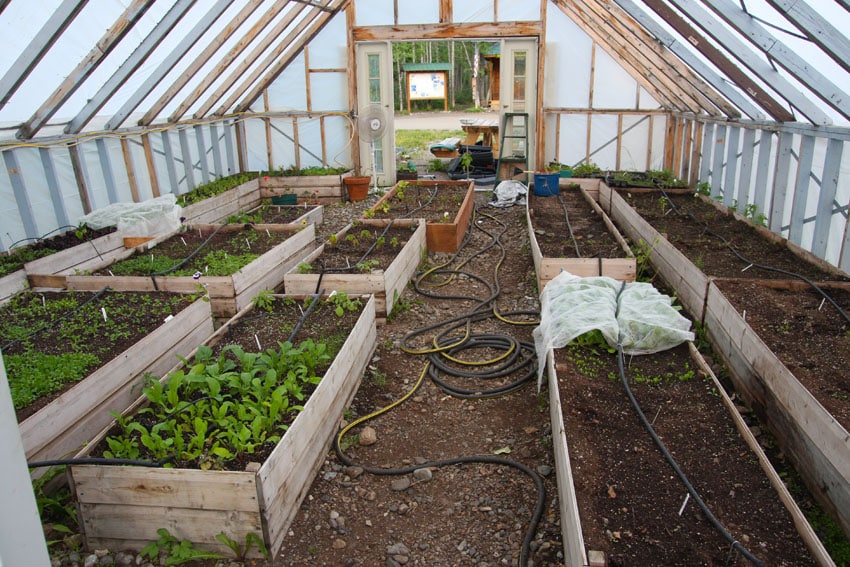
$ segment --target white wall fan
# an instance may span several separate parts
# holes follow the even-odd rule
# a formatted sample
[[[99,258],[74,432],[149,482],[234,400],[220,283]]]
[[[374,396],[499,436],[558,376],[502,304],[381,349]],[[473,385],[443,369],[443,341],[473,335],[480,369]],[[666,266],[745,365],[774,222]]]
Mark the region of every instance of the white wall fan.
[[[361,140],[369,143],[370,147],[372,178],[372,186],[376,188],[377,184],[376,148],[375,147],[376,141],[381,138],[385,131],[387,126],[387,116],[383,107],[377,104],[370,104],[357,118],[358,133]]]

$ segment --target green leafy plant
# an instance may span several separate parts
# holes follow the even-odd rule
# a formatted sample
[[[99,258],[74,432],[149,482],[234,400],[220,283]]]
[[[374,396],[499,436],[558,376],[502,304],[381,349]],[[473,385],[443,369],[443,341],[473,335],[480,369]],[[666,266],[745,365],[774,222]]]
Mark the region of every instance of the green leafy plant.
[[[226,557],[221,554],[197,549],[191,541],[181,540],[174,536],[165,528],[161,528],[157,530],[159,538],[145,546],[140,552],[140,556],[156,563],[163,554],[165,566],[180,565],[192,561],[208,559],[222,559]]]
[[[244,560],[247,554],[255,544],[264,558],[269,559],[270,555],[268,550],[263,540],[257,534],[250,532],[246,534],[244,545],[230,538],[223,532],[216,535],[216,539],[231,549],[238,560]]]
[[[275,296],[273,294],[272,290],[263,289],[252,300],[252,302],[256,308],[263,309],[268,312],[272,311],[274,307]]]
[[[296,273],[301,274],[308,274],[313,272],[313,266],[308,262],[300,262],[296,268]]]
[[[591,162],[587,162],[578,165],[573,168],[573,177],[591,177],[602,173],[602,170],[595,164]]]
[[[329,296],[326,301],[334,307],[335,314],[339,317],[342,317],[346,311],[353,312],[358,310],[362,305],[361,299],[354,298],[354,299],[344,292],[338,291]]]
[[[254,172],[249,172],[220,178],[198,186],[188,192],[178,196],[177,204],[184,207],[190,204],[196,203],[208,198],[222,193],[237,186],[257,178],[258,174]]]
[[[366,259],[356,264],[356,268],[362,273],[371,273],[379,264],[379,260],[370,259]]]
[[[460,159],[460,163],[464,170],[466,174],[467,180],[469,177],[469,169],[473,161],[473,158],[470,152],[466,152],[462,154]]]

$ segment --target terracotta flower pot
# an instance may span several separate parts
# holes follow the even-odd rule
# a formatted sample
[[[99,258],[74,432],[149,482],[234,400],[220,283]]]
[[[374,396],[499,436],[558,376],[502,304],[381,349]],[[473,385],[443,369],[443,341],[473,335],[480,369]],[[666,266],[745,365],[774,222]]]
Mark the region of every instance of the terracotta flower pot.
[[[367,176],[350,176],[348,177],[342,178],[347,190],[350,201],[361,201],[366,198],[371,180],[371,178]]]

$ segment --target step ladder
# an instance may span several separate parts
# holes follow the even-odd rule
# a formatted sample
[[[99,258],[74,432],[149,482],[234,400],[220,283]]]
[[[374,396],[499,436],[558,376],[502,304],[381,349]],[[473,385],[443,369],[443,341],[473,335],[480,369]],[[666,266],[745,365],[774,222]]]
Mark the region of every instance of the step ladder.
[[[498,158],[496,164],[496,175],[494,183],[495,188],[501,180],[503,163],[515,173],[506,175],[507,180],[518,174],[527,172],[529,157],[528,133],[529,127],[529,113],[517,113],[505,112],[503,116],[500,130]],[[518,164],[522,164],[521,170]]]

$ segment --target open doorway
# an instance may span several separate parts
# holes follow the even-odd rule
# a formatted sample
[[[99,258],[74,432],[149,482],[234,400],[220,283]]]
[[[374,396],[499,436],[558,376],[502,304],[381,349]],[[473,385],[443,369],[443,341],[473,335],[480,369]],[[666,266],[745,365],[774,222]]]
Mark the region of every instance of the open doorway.
[[[463,146],[490,147],[490,162],[496,162],[503,113],[521,112],[529,114],[527,137],[519,144],[526,157],[525,170],[530,167],[536,94],[536,66],[537,44],[535,39],[482,39],[471,40],[444,40],[357,43],[358,127],[361,137],[361,160],[364,172],[373,176],[378,186],[390,186],[401,176],[416,174],[431,175],[451,166],[452,161]],[[378,128],[362,129],[361,117],[368,117]],[[443,154],[432,152],[431,147],[443,145],[447,150]],[[512,148],[512,156],[520,150]],[[478,163],[483,154],[475,156]]]

